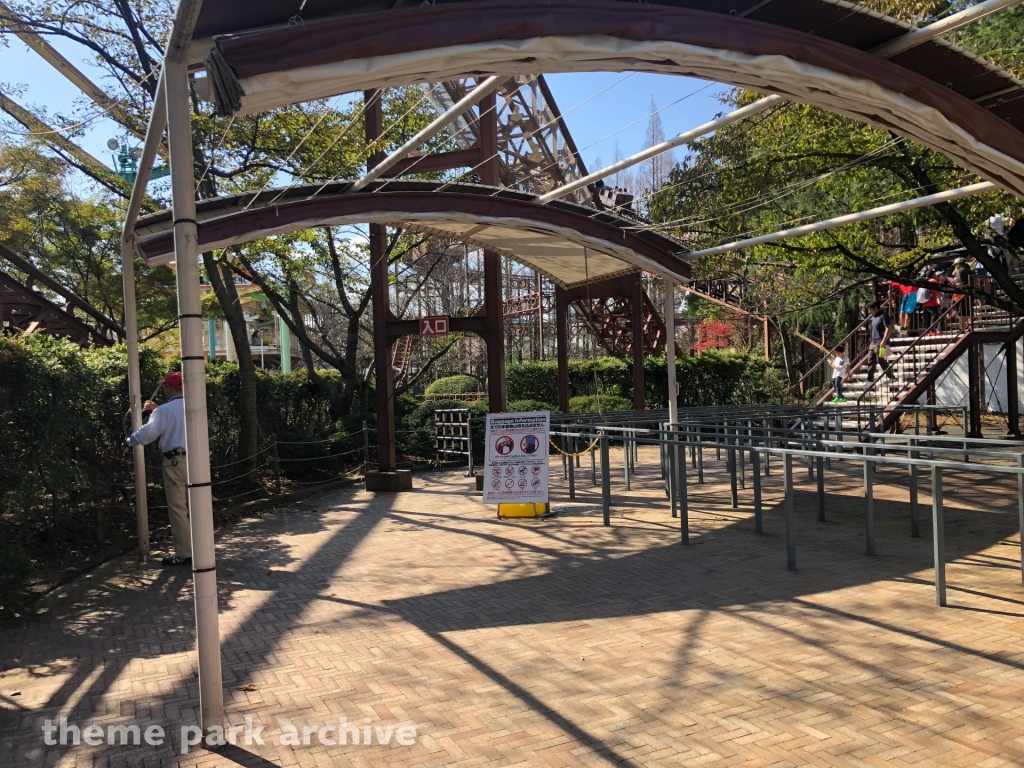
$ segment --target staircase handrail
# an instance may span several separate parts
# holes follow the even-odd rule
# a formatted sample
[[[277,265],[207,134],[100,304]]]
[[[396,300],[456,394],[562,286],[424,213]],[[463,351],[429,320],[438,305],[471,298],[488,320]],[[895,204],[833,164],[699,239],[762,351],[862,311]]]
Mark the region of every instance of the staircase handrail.
[[[905,401],[918,399],[925,389],[947,371],[950,366],[963,355],[963,350],[956,354],[952,354],[960,346],[967,348],[976,344],[1001,343],[1015,343],[1024,337],[1024,319],[1016,325],[1012,325],[1008,331],[972,330],[959,336],[952,347],[948,346],[936,357],[931,369],[924,377],[914,383],[888,413],[883,418],[882,429],[888,429],[899,414],[899,408]]]
[[[843,346],[869,323],[871,317],[869,314],[864,320],[830,350],[826,354],[820,361],[813,366],[785,393],[783,397],[788,397],[813,373],[820,367],[826,364],[831,357],[835,354],[839,347]],[[850,371],[851,375],[860,366],[867,357],[867,355],[859,359],[856,365]],[[883,311],[889,306],[890,300],[886,299],[882,306]]]
[[[933,333],[948,316],[956,317],[957,301],[937,316],[936,320],[925,330],[893,361],[889,362],[890,368],[897,368],[899,363],[907,354],[913,350]],[[865,387],[857,399],[857,408],[861,407],[863,398],[870,392],[874,391],[877,385],[884,379],[880,377]],[[968,329],[959,328],[957,333],[950,342],[944,346],[942,352],[957,343],[962,336],[969,332]],[[915,383],[918,374],[915,370]],[[937,357],[943,353],[941,352],[934,357]]]

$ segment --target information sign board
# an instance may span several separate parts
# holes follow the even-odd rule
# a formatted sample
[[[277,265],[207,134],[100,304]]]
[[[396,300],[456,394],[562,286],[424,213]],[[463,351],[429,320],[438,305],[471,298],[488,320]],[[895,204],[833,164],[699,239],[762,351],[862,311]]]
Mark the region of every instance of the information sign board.
[[[549,447],[550,411],[520,413],[492,414],[487,415],[484,484],[484,504],[513,503],[547,503],[549,488]]]

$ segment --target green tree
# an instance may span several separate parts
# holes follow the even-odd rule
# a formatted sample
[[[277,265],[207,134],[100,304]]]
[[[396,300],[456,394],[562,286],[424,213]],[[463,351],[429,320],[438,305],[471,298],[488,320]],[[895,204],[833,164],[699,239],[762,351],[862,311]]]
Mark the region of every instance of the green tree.
[[[359,121],[360,105],[341,98],[306,103],[263,113],[226,118],[215,116],[212,107],[193,99],[193,135],[197,196],[207,198],[254,189],[269,195],[267,188],[276,183],[320,183],[357,176],[375,149],[389,150],[412,135],[431,116],[429,104],[420,88],[389,91],[385,101],[386,140],[377,147],[368,147]],[[83,46],[107,74],[102,85],[124,110],[126,130],[139,136],[145,130],[156,89],[157,71],[172,18],[173,4],[160,0],[118,0],[112,4],[98,0],[35,0],[10,4],[17,21],[44,37],[60,37]],[[226,252],[202,254],[204,267],[231,332],[238,354],[243,421],[239,438],[239,455],[252,457],[256,450],[256,372],[252,363],[245,320],[230,275],[232,269]],[[97,106],[82,102],[71,115],[50,115],[54,123],[68,127],[94,113]],[[262,249],[287,260],[292,254],[284,253],[276,243]],[[332,366],[343,361],[345,356],[320,357]],[[267,280],[273,280],[289,270],[282,269],[276,274],[268,269]],[[279,311],[287,309],[287,302],[274,302]],[[307,357],[312,345],[302,344]],[[304,327],[301,319],[292,329]],[[258,244],[248,250],[261,251]]]
[[[119,212],[115,200],[106,190],[98,189],[91,195],[81,196],[68,166],[33,143],[16,143],[0,140],[0,241],[110,318],[123,325]],[[173,294],[166,290],[169,281],[173,285],[173,274],[165,267],[150,269],[140,259],[136,265],[140,281],[138,304],[141,337],[145,339],[156,337],[174,327],[177,321]],[[80,319],[95,327],[97,321],[83,314]],[[3,265],[3,269],[18,272],[10,265]],[[60,304],[62,298],[50,296]]]

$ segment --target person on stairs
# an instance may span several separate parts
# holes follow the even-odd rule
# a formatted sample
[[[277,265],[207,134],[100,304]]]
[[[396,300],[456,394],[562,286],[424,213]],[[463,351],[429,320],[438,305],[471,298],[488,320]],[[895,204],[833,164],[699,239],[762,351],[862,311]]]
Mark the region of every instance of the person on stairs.
[[[126,449],[138,445],[146,445],[158,440],[158,447],[163,456],[163,480],[175,551],[174,555],[163,558],[162,563],[167,566],[189,565],[192,561],[191,531],[188,506],[183,389],[182,373],[175,371],[170,373],[161,381],[168,401],[158,407],[152,400],[145,401],[143,408],[151,414],[147,423],[127,438]]]
[[[847,361],[845,355],[845,348],[842,346],[837,346],[832,362],[833,375],[832,382],[835,396],[832,402],[838,404],[848,402],[843,395],[843,382]]]
[[[866,378],[869,383],[873,382],[877,365],[880,364],[883,371],[890,380],[896,378],[886,357],[887,349],[891,331],[891,321],[886,312],[882,311],[880,303],[872,300],[867,306],[869,314],[869,326],[871,337],[871,341],[869,349],[869,364]]]

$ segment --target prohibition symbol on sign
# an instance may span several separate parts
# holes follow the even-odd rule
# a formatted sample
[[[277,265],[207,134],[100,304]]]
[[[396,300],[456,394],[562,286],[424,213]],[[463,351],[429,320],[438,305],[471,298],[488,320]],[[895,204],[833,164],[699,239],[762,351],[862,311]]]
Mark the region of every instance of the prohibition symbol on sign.
[[[539,439],[534,435],[527,435],[522,438],[520,445],[522,451],[528,455],[536,453],[539,449],[541,444]]]
[[[503,456],[511,453],[515,446],[514,440],[508,436],[502,436],[496,441],[495,448],[498,454]]]

